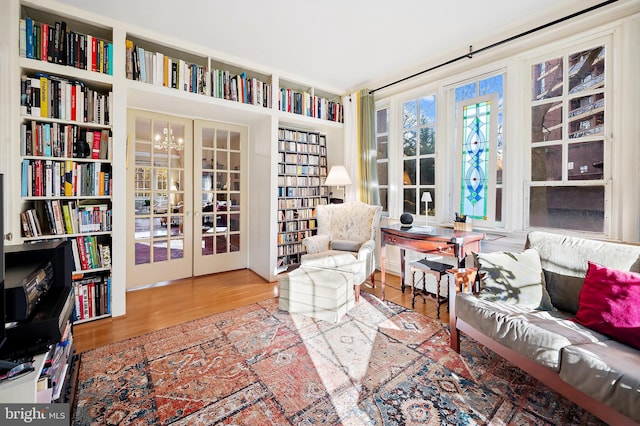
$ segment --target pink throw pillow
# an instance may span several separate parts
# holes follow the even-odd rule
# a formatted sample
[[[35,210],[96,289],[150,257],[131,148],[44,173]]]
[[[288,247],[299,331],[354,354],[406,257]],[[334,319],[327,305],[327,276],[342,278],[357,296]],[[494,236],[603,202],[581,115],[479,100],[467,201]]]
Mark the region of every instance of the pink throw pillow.
[[[579,304],[576,318],[577,322],[591,329],[611,337],[621,342],[640,349],[640,273],[629,272],[612,269],[592,262],[588,262],[588,268],[579,297]]]

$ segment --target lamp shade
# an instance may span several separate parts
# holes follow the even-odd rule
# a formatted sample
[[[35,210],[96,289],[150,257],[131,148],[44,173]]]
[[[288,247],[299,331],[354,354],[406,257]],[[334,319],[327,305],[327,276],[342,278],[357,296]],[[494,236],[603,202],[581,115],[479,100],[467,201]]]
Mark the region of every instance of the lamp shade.
[[[349,185],[352,183],[350,178],[345,167],[340,165],[332,166],[330,170],[324,183],[325,186],[340,186]]]
[[[429,191],[425,191],[422,195],[421,201],[424,202],[432,202],[432,199],[431,194]]]

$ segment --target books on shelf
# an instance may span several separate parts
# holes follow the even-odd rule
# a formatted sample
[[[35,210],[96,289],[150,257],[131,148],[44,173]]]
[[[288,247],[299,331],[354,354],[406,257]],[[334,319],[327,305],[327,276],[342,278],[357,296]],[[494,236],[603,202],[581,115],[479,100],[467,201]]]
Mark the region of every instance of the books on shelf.
[[[270,108],[272,104],[271,84],[250,76],[245,71],[235,75],[228,70],[216,69],[208,70],[206,66],[174,58],[160,52],[153,52],[145,49],[138,45],[132,40],[128,39],[125,43],[126,49],[126,77],[131,80],[141,81],[150,84],[158,85],[198,94],[209,95],[219,99],[223,99]]]
[[[342,123],[344,120],[343,113],[344,115],[343,107],[341,103],[303,91],[299,91],[289,88],[280,88],[279,109],[283,111],[316,118]]]
[[[105,239],[99,236],[89,235],[80,235],[71,239],[71,243],[74,265],[76,271],[84,271],[105,268],[110,268],[111,264],[110,246],[107,244]]]
[[[113,75],[113,46],[112,42],[87,34],[81,33],[69,28],[66,21],[57,21],[53,23],[45,23],[36,21],[29,16],[19,21],[19,53],[21,57],[45,61],[100,73]]]
[[[47,199],[35,203],[35,207],[28,209],[21,213],[23,236],[29,238],[58,235],[68,235],[81,233],[104,232],[112,231],[112,211],[108,204],[85,204],[77,205],[75,201],[64,202],[57,199]]]
[[[126,51],[126,77],[129,79],[176,89],[193,93],[204,94],[208,93],[209,72],[205,66],[170,57],[159,52],[152,52],[137,45],[131,40],[127,39],[125,43]]]
[[[22,161],[21,176],[22,180],[21,185],[22,197],[39,197],[84,196],[92,197],[99,196],[110,196],[112,183],[111,176],[111,165],[107,163],[89,163],[65,160],[25,159]]]
[[[74,305],[73,322],[90,319],[111,313],[111,277],[99,274],[92,274],[88,276],[77,278],[73,283]]]
[[[66,158],[83,158],[89,151],[89,145],[91,148],[91,159],[108,160],[111,144],[111,131],[107,129],[93,129],[71,124],[40,122],[33,120],[21,123],[21,140],[20,148],[22,156],[32,156]]]
[[[272,106],[271,84],[262,81],[254,77],[248,77],[245,71],[235,76],[226,70],[216,69],[211,70],[211,88],[212,86],[211,96],[222,99],[228,100],[271,108]]]
[[[110,124],[110,113],[112,109],[112,92],[101,92],[86,86],[84,83],[42,73],[35,73],[34,75],[21,75],[21,114],[27,116],[56,119],[105,125]]]

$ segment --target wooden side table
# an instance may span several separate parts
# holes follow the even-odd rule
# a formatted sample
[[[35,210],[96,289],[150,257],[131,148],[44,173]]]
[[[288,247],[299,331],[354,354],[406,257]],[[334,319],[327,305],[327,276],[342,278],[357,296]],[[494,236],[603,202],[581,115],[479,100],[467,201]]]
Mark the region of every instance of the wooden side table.
[[[472,292],[474,289],[474,284],[476,283],[477,275],[477,268],[453,268],[445,271],[452,276],[455,283],[457,291],[461,292],[463,291]],[[450,297],[454,297],[451,294]]]

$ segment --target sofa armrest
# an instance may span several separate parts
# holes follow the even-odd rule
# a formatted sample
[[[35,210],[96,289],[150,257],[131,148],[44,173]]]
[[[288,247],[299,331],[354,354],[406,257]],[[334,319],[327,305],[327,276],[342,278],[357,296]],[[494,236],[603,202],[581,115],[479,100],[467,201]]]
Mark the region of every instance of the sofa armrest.
[[[306,252],[310,254],[318,253],[329,250],[329,235],[325,234],[317,234],[319,235],[310,236],[303,239],[302,243],[305,248]]]

